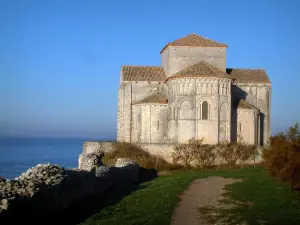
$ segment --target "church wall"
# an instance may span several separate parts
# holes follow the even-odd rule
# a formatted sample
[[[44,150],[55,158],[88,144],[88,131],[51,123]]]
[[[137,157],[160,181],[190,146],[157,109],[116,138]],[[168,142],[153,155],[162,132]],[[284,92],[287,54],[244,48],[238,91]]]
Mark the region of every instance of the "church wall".
[[[237,112],[237,124],[238,126],[237,131],[237,135],[241,137],[243,141],[249,144],[256,144],[255,139],[255,121],[255,112],[254,110],[238,109]]]
[[[167,105],[159,104],[145,104],[141,105],[135,105],[134,108],[135,108],[134,113],[136,121],[134,123],[136,126],[132,128],[136,130],[132,133],[137,137],[134,138],[135,142],[146,143],[160,143],[166,140],[167,136],[167,126],[168,128],[167,113],[168,109]],[[140,125],[140,128],[137,128],[138,125]],[[140,137],[136,136],[140,134]],[[140,121],[137,120],[140,118]]]
[[[226,70],[226,47],[203,47],[195,48],[179,46],[178,47],[168,46],[164,51],[162,55],[162,62],[167,76],[171,76],[171,75],[180,71],[185,68],[195,64],[202,60],[203,60],[220,69],[225,72]]]
[[[152,81],[151,82],[145,81],[133,81],[135,82],[131,82],[132,88],[132,100],[133,104],[138,101],[143,99],[144,98],[153,94],[156,92],[163,90],[164,83]]]
[[[118,89],[118,103],[117,120],[117,141],[121,141],[120,142],[124,141],[124,134],[123,127],[124,129],[123,120],[123,89],[121,85]]]
[[[252,83],[244,84],[240,84],[240,83],[233,86],[233,98],[236,99],[240,99],[240,98],[244,99],[256,107],[260,110],[259,121],[259,144],[263,145],[267,145],[268,140],[271,134],[270,124],[271,98],[271,85],[269,84],[250,84]]]
[[[169,67],[169,59],[168,61],[169,53],[169,49],[168,47],[163,51],[165,52],[161,53],[161,65],[164,69],[165,72],[168,71]]]
[[[117,127],[118,129],[117,140],[120,141],[130,142],[131,132],[131,105],[132,101],[131,94],[132,91],[131,84],[125,83],[120,86],[118,95],[119,100],[118,109],[118,123]]]
[[[219,139],[219,112],[221,105],[226,111],[222,111],[224,115],[222,116],[221,127],[224,131],[222,134],[223,139],[230,141],[231,99],[231,79],[207,78],[183,78],[181,79],[176,79],[168,81],[168,92],[169,96],[168,113],[168,136],[170,141],[177,143],[185,142],[191,138],[204,138],[204,142],[210,144],[217,143]],[[210,116],[208,120],[201,120],[201,104],[206,100],[209,104],[209,111]]]
[[[142,125],[141,122],[142,110],[141,105],[133,105],[132,110],[132,124],[131,141],[132,143],[136,143],[140,141]]]

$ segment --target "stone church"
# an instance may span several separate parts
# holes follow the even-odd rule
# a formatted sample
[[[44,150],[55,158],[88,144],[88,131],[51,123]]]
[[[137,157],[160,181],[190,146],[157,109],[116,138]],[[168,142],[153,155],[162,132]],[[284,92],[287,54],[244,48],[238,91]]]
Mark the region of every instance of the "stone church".
[[[215,144],[224,141],[236,141],[238,136],[248,143],[258,145],[263,145],[267,144],[270,132],[271,83],[264,69],[239,69],[226,67],[226,55],[227,45],[203,37],[195,34],[191,34],[167,44],[160,52],[161,60],[161,66],[122,66],[120,80],[120,86],[118,90],[118,108],[117,141],[151,146],[162,144],[169,145],[186,142],[190,139],[194,138],[198,139],[203,138],[204,143]]]

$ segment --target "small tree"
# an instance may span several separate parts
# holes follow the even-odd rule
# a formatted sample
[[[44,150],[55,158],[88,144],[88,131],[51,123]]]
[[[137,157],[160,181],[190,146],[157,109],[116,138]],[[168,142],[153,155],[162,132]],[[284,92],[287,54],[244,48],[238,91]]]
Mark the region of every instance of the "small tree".
[[[271,175],[276,177],[290,184],[292,188],[300,192],[300,135],[299,124],[297,123],[292,127],[291,127],[284,133],[280,133],[276,135],[271,137],[269,141],[270,146],[263,151],[263,157],[265,166],[269,171]]]
[[[181,162],[185,167],[190,167],[191,165],[191,163],[194,157],[194,153],[193,148],[191,148],[190,149],[189,144],[183,143],[184,144],[179,144],[174,147],[174,152],[172,153],[173,163],[176,164]]]
[[[214,151],[214,146],[212,145],[207,145],[201,144],[195,151],[194,156],[198,163],[198,167],[203,168],[210,168],[215,165],[215,161],[216,155]]]
[[[225,141],[216,145],[216,152],[219,157],[220,158],[229,164],[230,168],[231,168],[235,165],[236,165],[237,160],[240,158],[240,150],[235,144]]]

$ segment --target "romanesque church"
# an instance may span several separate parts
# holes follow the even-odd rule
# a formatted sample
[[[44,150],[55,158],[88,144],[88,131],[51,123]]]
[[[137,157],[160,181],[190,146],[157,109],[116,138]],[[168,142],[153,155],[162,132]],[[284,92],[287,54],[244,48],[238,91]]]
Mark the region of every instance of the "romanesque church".
[[[203,37],[195,34],[191,34],[165,45],[160,52],[161,66],[122,66],[120,80],[120,86],[118,90],[118,114],[117,141],[151,145],[184,143],[193,138],[199,139],[203,138],[204,143],[215,144],[224,141],[236,141],[239,136],[248,144],[263,145],[267,144],[270,132],[271,82],[264,69],[240,69],[226,67],[226,55],[227,45]]]

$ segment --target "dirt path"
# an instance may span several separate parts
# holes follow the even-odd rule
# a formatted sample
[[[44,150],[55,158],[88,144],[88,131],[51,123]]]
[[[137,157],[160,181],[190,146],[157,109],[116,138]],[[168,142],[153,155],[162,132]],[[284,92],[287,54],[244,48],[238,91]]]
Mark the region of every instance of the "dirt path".
[[[172,217],[171,225],[210,225],[204,221],[199,212],[198,208],[203,207],[212,206],[216,206],[218,200],[223,192],[223,189],[225,185],[233,183],[239,180],[231,179],[226,179],[222,177],[211,177],[205,178],[198,179],[191,183],[191,184],[183,194],[181,197],[181,201],[177,207],[176,207]]]

